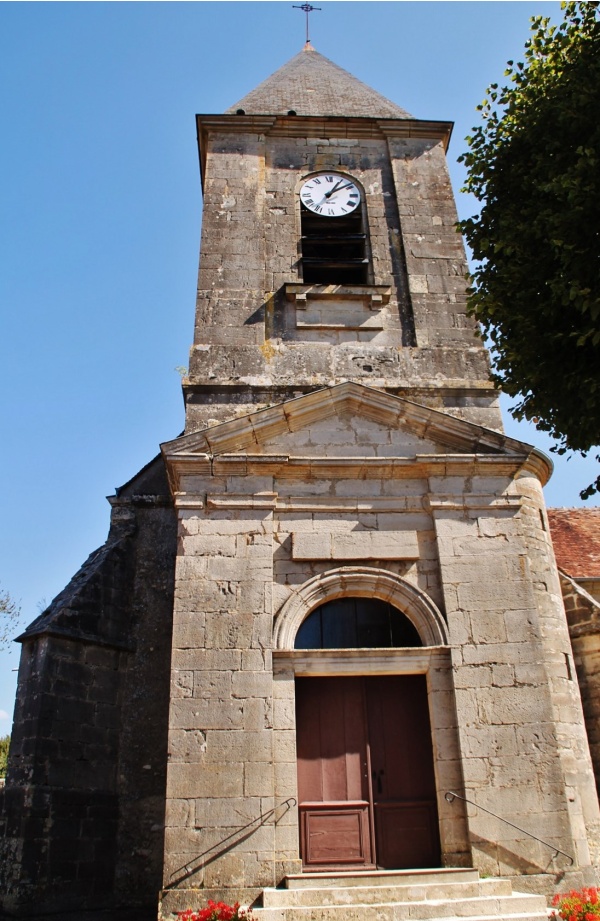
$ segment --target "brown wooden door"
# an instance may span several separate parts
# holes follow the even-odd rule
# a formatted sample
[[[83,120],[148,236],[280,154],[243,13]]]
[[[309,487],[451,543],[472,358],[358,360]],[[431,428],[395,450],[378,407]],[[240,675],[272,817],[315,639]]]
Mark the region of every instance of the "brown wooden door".
[[[298,784],[302,857],[305,867],[336,866],[373,866],[372,857],[366,719],[363,680],[359,678],[311,678],[296,680],[296,691]]]
[[[433,760],[425,678],[421,676],[387,676],[368,678],[303,678],[296,681],[297,758],[301,847],[303,863],[308,870],[329,867],[380,867],[388,869],[438,866],[440,857]]]
[[[425,676],[376,676],[365,680],[368,719],[377,861],[378,866],[389,869],[440,866],[439,836],[431,735]]]

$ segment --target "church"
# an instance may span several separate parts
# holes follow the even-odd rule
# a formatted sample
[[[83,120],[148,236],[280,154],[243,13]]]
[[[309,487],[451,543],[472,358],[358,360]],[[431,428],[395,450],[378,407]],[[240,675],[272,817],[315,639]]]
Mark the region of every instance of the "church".
[[[10,761],[0,820],[3,908],[7,918],[88,910],[138,910],[165,920],[212,899],[255,906],[256,920],[383,918],[544,918],[551,893],[597,882],[600,818],[595,772],[599,775],[600,610],[597,567],[557,567],[550,528],[568,557],[568,521],[550,519],[541,493],[552,467],[542,451],[504,435],[486,350],[466,309],[466,264],[445,157],[452,124],[418,119],[307,46],[225,113],[196,116],[204,205],[194,341],[184,387],[186,430],[112,496],[110,536],[24,634]]]

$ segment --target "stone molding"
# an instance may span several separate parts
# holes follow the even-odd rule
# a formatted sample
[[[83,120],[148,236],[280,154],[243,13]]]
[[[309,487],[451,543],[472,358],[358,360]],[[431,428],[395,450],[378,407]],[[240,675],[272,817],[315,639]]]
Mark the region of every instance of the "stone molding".
[[[426,504],[431,511],[450,510],[486,510],[492,512],[511,510],[517,511],[523,504],[523,496],[519,495],[488,496],[482,495],[459,495],[427,497]]]
[[[441,141],[445,151],[448,146],[453,123],[446,121],[436,121],[411,118],[381,118],[337,116],[314,116],[203,114],[196,116],[199,149],[202,160],[211,133],[251,134],[290,137],[344,138],[361,139],[386,138],[419,139]]]
[[[205,499],[196,494],[194,484],[185,478],[202,476],[225,477],[269,476],[283,478],[411,479],[433,477],[471,476],[494,477],[514,477],[529,463],[526,455],[463,455],[457,454],[417,455],[413,457],[371,457],[297,456],[257,454],[221,455],[206,463],[207,457],[191,454],[185,455],[172,454],[167,457],[175,504],[178,508],[201,507]],[[259,496],[232,494],[218,502],[215,497],[210,497],[214,508],[218,505],[241,508],[273,507],[271,500],[266,501]],[[492,503],[482,496],[475,505],[450,501],[437,508],[488,508],[496,510],[503,508],[518,508],[518,503]]]
[[[314,609],[327,602],[344,596],[376,598],[388,602],[407,616],[419,634],[424,646],[448,646],[447,627],[440,611],[430,598],[406,581],[382,569],[349,566],[337,568],[321,574],[296,587],[294,592],[281,608],[276,618],[274,628],[274,648],[278,650],[293,650],[296,634],[301,624]]]
[[[276,511],[281,512],[304,512],[356,514],[363,512],[378,513],[392,512],[409,514],[426,510],[426,497],[416,496],[328,496],[277,496]]]
[[[427,497],[413,496],[402,497],[372,496],[280,496],[276,493],[243,494],[237,493],[196,495],[183,492],[174,493],[174,503],[177,508],[202,510],[206,508],[216,510],[253,509],[272,509],[277,512],[305,512],[354,514],[363,513],[404,513],[409,514],[425,511],[429,508]],[[485,503],[484,497],[476,508],[488,508],[505,507],[494,502]],[[464,508],[456,503],[457,508]]]
[[[321,300],[330,302],[345,301],[358,301],[363,303],[371,310],[378,310],[390,301],[391,293],[391,287],[387,285],[356,285],[352,286],[332,285],[326,285],[287,283],[285,287],[286,298],[296,304],[297,309],[306,310],[309,300]]]
[[[302,677],[366,675],[426,674],[430,668],[451,668],[451,649],[445,646],[431,646],[422,648],[360,649],[324,650],[277,650],[273,652],[274,673],[292,668],[295,676]]]

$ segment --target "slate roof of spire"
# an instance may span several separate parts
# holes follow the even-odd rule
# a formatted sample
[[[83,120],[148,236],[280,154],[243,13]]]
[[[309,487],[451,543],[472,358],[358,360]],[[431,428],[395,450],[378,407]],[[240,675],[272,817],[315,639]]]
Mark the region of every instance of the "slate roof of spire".
[[[307,43],[302,51],[295,56],[227,111],[232,114],[241,108],[247,115],[287,115],[291,109],[299,116],[328,116],[394,118],[413,118],[410,114],[316,51]]]

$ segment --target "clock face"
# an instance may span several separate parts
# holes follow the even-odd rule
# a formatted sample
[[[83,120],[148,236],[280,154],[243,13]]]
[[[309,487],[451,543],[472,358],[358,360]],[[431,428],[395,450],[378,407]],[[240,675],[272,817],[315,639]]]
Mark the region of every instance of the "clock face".
[[[360,191],[355,183],[346,175],[329,172],[323,172],[305,181],[301,187],[300,198],[305,207],[316,214],[326,217],[340,217],[351,213],[358,207],[361,201]]]

